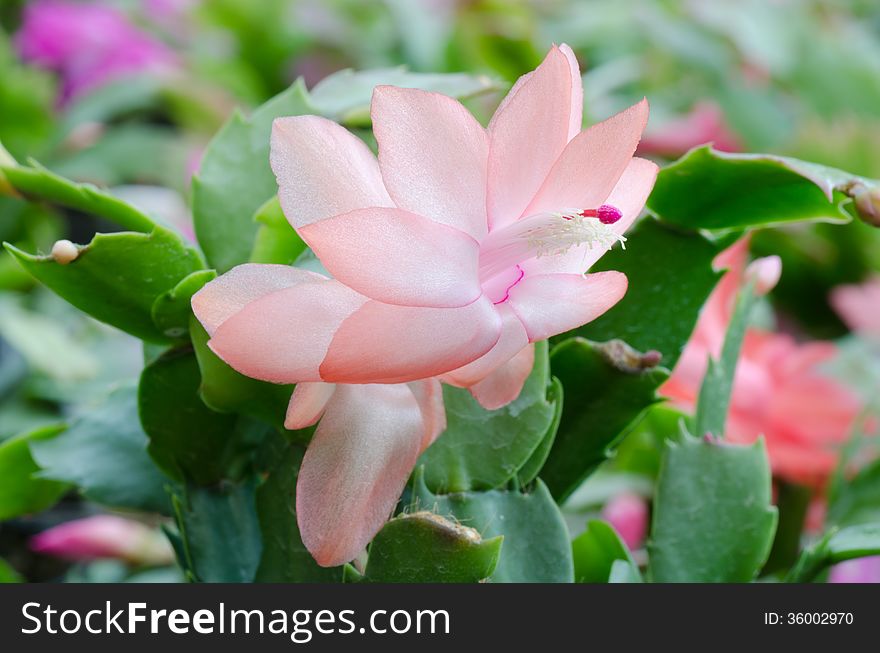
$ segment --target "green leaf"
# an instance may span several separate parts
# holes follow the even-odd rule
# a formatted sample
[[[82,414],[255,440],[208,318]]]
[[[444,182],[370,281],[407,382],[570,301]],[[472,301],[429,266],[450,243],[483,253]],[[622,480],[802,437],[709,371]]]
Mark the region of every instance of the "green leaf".
[[[277,117],[313,113],[304,84],[299,79],[287,90],[265,103],[248,119],[237,111],[210,143],[204,154],[199,171],[193,178],[193,213],[195,230],[200,244],[210,264],[221,273],[249,260],[259,226],[252,218],[264,203],[275,195],[278,187],[269,165],[269,140],[272,122]]]
[[[804,552],[788,576],[787,581],[802,583],[812,581],[823,569],[831,565],[848,560],[863,557],[880,555],[880,524],[875,523],[847,527],[839,530],[833,530]]]
[[[0,521],[26,514],[37,513],[55,504],[67,490],[69,486],[65,483],[38,478],[35,473],[40,470],[31,455],[30,444],[53,438],[64,430],[65,425],[56,425],[42,428],[16,436],[0,443]]]
[[[76,259],[64,266],[49,256],[37,256],[26,253],[8,244],[6,248],[28,272],[68,302],[99,320],[107,323],[142,339],[157,342],[167,341],[167,336],[154,324],[151,314],[153,305],[157,298],[201,266],[198,254],[184,244],[180,237],[167,229],[157,226],[149,233],[124,232],[95,235],[90,244],[80,248]]]
[[[572,545],[575,583],[608,583],[614,561],[625,561],[631,569],[629,574],[640,578],[637,566],[628,548],[611,525],[601,520],[589,520],[586,530],[573,540]]]
[[[343,70],[326,77],[310,91],[310,101],[322,115],[351,126],[370,126],[370,104],[374,88],[379,85],[390,85],[405,88],[415,88],[439,93],[459,99],[464,99],[501,88],[497,83],[486,77],[460,73],[442,74],[411,72],[403,67],[359,71]]]
[[[754,578],[766,560],[772,544],[777,520],[776,510],[771,504],[771,475],[763,439],[746,446],[728,444],[711,438],[697,439],[688,436],[680,443],[668,441],[658,481],[654,504],[651,536],[648,544],[651,579],[655,582],[748,582]]]
[[[262,554],[255,578],[256,582],[294,583],[301,582],[339,582],[342,578],[341,568],[321,568],[311,556],[302,542],[297,523],[295,495],[298,474],[304,451],[303,446],[289,444],[281,438],[272,439],[269,455],[274,463],[269,470],[266,478],[256,491],[256,506],[263,543]]]
[[[627,560],[618,559],[612,562],[607,583],[615,584],[628,583],[642,583],[644,581],[638,569]]]
[[[558,502],[562,501],[600,464],[608,458],[615,447],[649,407],[658,401],[655,391],[669,376],[668,370],[660,367],[648,367],[645,362],[654,363],[620,341],[598,344],[579,338],[572,338],[556,346],[551,357],[553,372],[563,385],[565,397],[558,433],[540,475]]]
[[[529,458],[517,472],[517,481],[521,487],[525,487],[534,481],[544,466],[556,437],[561,419],[564,402],[564,394],[562,384],[557,377],[552,377],[547,393],[547,400],[554,403],[555,409],[553,417],[547,432]]]
[[[420,467],[414,474],[411,511],[416,512],[427,509],[439,515],[476,530],[484,539],[504,536],[504,542],[498,563],[489,580],[493,582],[573,582],[573,566],[568,532],[561,513],[544,484],[539,479],[530,492],[495,490],[484,492],[467,492],[444,495],[432,493],[425,485]]]
[[[176,479],[187,478],[200,485],[208,485],[224,479],[238,479],[250,463],[253,453],[267,432],[267,427],[246,418],[236,418],[213,411],[204,404],[198,394],[201,378],[195,355],[189,347],[168,351],[145,367],[141,375],[138,393],[139,412],[142,425],[150,440],[149,453],[164,471]]]
[[[91,184],[76,183],[54,173],[32,161],[32,167],[1,165],[0,172],[16,191],[29,200],[46,202],[106,219],[130,231],[145,233],[151,233],[157,226],[154,220],[130,204]]]
[[[100,405],[91,407],[71,423],[68,429],[53,439],[32,442],[31,451],[34,459],[41,469],[37,477],[74,484],[87,499],[106,506],[155,512],[167,515],[173,514],[168,489],[172,482],[160,472],[147,453],[148,439],[141,427],[138,417],[137,390],[133,385],[126,385],[112,392]]]
[[[216,277],[216,272],[212,270],[198,270],[183,278],[176,286],[157,297],[151,308],[151,316],[156,327],[168,338],[180,338],[187,335],[189,330],[189,323],[192,316],[191,300],[193,295],[200,290],[203,286]]]
[[[199,388],[199,395],[207,406],[216,411],[225,413],[229,412],[245,414],[262,420],[279,428],[283,427],[286,411],[293,389],[293,385],[277,385],[244,376],[222,361],[207,345],[209,337],[204,328],[194,316],[190,323],[190,334],[201,374],[201,382]]]
[[[647,205],[649,210],[665,222],[689,229],[736,230],[799,221],[820,221],[848,222],[852,217],[842,206],[849,201],[843,191],[850,184],[860,182],[870,184],[874,182],[842,171],[790,158],[766,154],[738,154],[719,152],[705,146],[692,150],[679,160],[661,170]]]
[[[183,496],[175,496],[176,517],[184,558],[180,563],[193,580],[211,583],[217,582],[236,583],[252,582],[259,563],[262,546],[255,506],[255,481],[249,480],[239,484],[225,484],[216,488],[200,488],[189,486]]]
[[[880,459],[877,459],[859,471],[855,476],[842,480],[830,495],[826,524],[833,526],[846,526],[870,522],[880,522]]]
[[[424,475],[426,486],[433,491],[442,493],[490,489],[501,486],[515,475],[545,439],[553,423],[558,403],[548,397],[549,367],[546,341],[537,344],[535,350],[535,365],[518,398],[503,408],[493,411],[483,409],[467,390],[444,385],[443,391],[447,417],[447,428],[422,456],[419,463],[425,467]]]
[[[700,436],[708,433],[723,438],[735,372],[742,344],[751,313],[757,299],[753,283],[749,283],[738,292],[737,302],[726,333],[719,359],[710,357],[706,373],[701,384],[692,431]]]
[[[2,559],[0,559],[0,584],[10,584],[23,582],[21,577],[9,563]]]
[[[498,536],[484,541],[478,531],[429,512],[421,512],[401,515],[387,522],[371,543],[365,573],[359,580],[363,582],[390,583],[474,583],[488,578],[496,568],[502,547],[503,537]]]
[[[657,350],[663,355],[662,363],[669,369],[673,368],[695,326],[700,310],[722,274],[712,270],[712,261],[722,248],[722,244],[712,242],[700,235],[684,233],[664,226],[655,220],[646,218],[641,220],[628,236],[626,250],[615,248],[605,254],[589,271],[617,270],[626,274],[629,281],[628,291],[621,301],[601,317],[557,339],[561,340],[574,334],[598,342],[620,338],[639,351]]]
[[[264,204],[255,214],[254,219],[259,225],[250,258],[251,262],[260,263],[292,265],[307,248],[305,243],[288,222],[282,211],[277,195]]]

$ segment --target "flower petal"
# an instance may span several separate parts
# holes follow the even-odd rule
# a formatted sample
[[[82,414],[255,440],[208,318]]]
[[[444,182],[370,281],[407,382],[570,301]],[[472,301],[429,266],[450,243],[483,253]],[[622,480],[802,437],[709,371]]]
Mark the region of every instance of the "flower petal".
[[[447,96],[427,91],[379,85],[374,91],[371,110],[374,132],[378,143],[380,167],[387,191],[399,207],[427,217],[465,232],[478,239],[487,233],[486,204],[486,186],[488,147],[488,137],[485,130],[462,104]]]
[[[385,303],[415,306],[449,307],[464,306],[476,300],[482,294],[478,277],[479,245],[476,240],[458,230],[404,210],[387,208],[366,208],[322,220],[300,228],[299,232],[333,277],[364,295]]]
[[[437,376],[471,362],[491,349],[500,337],[501,322],[497,312],[489,300],[484,295],[470,305],[458,308],[434,308],[395,306],[370,300],[344,321],[333,338],[320,369],[321,376],[325,381],[339,383],[402,383]]]
[[[409,387],[419,404],[425,426],[423,438],[421,444],[421,451],[427,449],[446,428],[447,423],[441,383],[436,379],[425,379],[427,380],[408,383]]]
[[[296,512],[303,543],[321,566],[336,566],[351,560],[361,552],[391,514],[419,455],[424,429],[423,417],[417,401],[407,385],[340,385],[327,405],[326,411],[305,454],[299,474],[296,493]]]
[[[639,216],[652,189],[658,172],[658,166],[653,162],[639,158],[632,158],[605,203],[615,205],[623,215],[612,227],[616,233],[624,234]],[[569,273],[581,273],[588,269],[608,251],[598,247],[590,248],[587,243],[578,247],[573,247],[564,254],[531,259],[521,264],[528,274]]]
[[[362,141],[339,125],[329,120],[315,116],[295,116],[275,119],[271,137],[270,162],[278,182],[280,203],[289,222],[296,228],[324,218],[371,206],[394,206],[383,184],[376,158]]]
[[[526,380],[531,372],[534,365],[534,344],[529,344],[520,350],[515,356],[499,367],[487,377],[470,388],[471,395],[487,410],[496,410],[514,401],[520,394]]]
[[[495,306],[502,321],[501,334],[495,346],[483,356],[472,362],[462,367],[442,375],[441,381],[459,387],[470,387],[480,382],[506,363],[529,344],[528,336],[520,320],[508,303],[504,302]]]
[[[566,209],[595,209],[606,201],[630,162],[632,158],[648,119],[648,102],[644,99],[637,104],[579,133],[566,147],[553,166],[525,213],[529,215]]]
[[[225,321],[240,311],[248,304],[263,296],[303,282],[316,281],[324,278],[314,273],[284,265],[256,264],[242,264],[208,283],[193,296],[191,302],[194,313],[210,335]]]
[[[289,403],[284,424],[285,428],[292,430],[303,429],[316,423],[323,414],[326,406],[337,387],[333,384],[317,382],[298,383],[294,389]]]
[[[581,130],[583,122],[583,87],[579,64],[575,55],[571,48],[564,43],[559,46],[560,51],[564,54],[569,64],[571,76],[571,109],[569,130],[568,137],[569,141],[575,137]]]
[[[619,301],[624,296],[627,286],[626,276],[620,272],[608,271],[588,275],[566,274],[555,274],[527,276],[511,290],[509,302],[524,326],[531,342],[539,341],[583,325],[600,316]]]
[[[490,143],[488,169],[487,204],[490,228],[497,228],[511,223],[519,218],[530,203],[568,141],[571,113],[572,76],[569,60],[555,45],[540,66],[522,84],[517,84],[499,108],[489,126]]]
[[[209,344],[213,351],[236,370],[248,376],[276,383],[296,383],[321,380],[319,368],[336,330],[343,321],[369,300],[336,281],[320,277],[267,295],[250,303],[242,310],[224,322],[215,332]]]

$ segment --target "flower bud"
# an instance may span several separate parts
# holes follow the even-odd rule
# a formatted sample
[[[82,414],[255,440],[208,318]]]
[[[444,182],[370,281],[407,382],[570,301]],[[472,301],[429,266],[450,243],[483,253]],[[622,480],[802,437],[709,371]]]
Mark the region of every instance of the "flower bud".
[[[853,199],[858,216],[866,223],[876,227],[880,227],[880,189],[874,188],[870,188],[861,183],[855,183],[848,188],[847,192]]]
[[[644,499],[639,495],[632,493],[622,493],[607,502],[602,511],[602,517],[612,525],[630,549],[637,549],[641,547],[647,534],[648,524],[648,508]]]
[[[761,296],[766,294],[774,288],[780,279],[782,270],[782,263],[780,257],[774,255],[753,260],[747,267],[745,273],[747,280],[755,283],[755,291],[757,295]]]

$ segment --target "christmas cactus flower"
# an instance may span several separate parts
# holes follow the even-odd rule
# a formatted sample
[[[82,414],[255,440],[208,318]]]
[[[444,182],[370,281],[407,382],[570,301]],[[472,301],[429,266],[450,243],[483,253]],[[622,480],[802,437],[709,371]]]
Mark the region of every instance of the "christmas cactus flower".
[[[833,290],[830,297],[831,303],[846,325],[852,330],[868,337],[880,338],[880,276],[873,276],[861,284],[852,284],[839,286]]]
[[[335,565],[353,558],[390,514],[420,451],[440,429],[442,401],[436,380],[469,389],[485,408],[499,408],[517,397],[533,365],[533,343],[592,321],[620,300],[626,290],[627,278],[617,271],[584,274],[637,218],[652,188],[658,167],[633,155],[649,115],[646,101],[582,132],[582,90],[578,65],[569,47],[553,47],[541,65],[518,81],[484,129],[458,101],[436,93],[386,86],[375,88],[371,114],[378,147],[378,160],[361,141],[338,124],[313,115],[277,119],[272,133],[271,158],[284,214],[333,278],[282,266],[241,265],[209,284],[193,298],[193,310],[209,332],[211,349],[240,373],[267,381],[298,384],[288,415],[288,427],[299,427],[323,417],[303,462],[297,490],[298,517],[305,544],[320,564]],[[363,420],[364,410],[376,418]]]

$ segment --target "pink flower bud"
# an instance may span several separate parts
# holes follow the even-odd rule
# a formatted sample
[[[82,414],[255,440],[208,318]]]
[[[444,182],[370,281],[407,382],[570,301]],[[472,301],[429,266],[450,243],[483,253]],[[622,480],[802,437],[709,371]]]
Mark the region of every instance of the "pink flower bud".
[[[834,565],[831,570],[828,581],[830,583],[880,583],[880,556],[871,556],[845,561]]]
[[[781,277],[782,267],[781,258],[775,255],[756,259],[747,266],[745,274],[747,280],[755,282],[755,291],[759,296],[764,295],[771,291],[776,285]]]
[[[611,499],[604,507],[602,511],[602,517],[612,525],[630,549],[637,549],[641,547],[647,534],[648,524],[648,508],[646,502],[641,496],[631,493],[623,493]]]
[[[161,565],[173,562],[173,552],[166,538],[159,532],[136,521],[110,515],[98,515],[71,521],[41,532],[30,540],[30,548],[37,553],[78,561],[111,558],[141,565]]]

